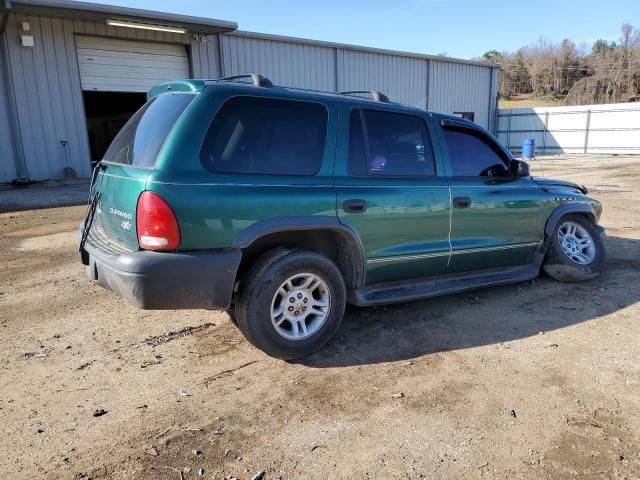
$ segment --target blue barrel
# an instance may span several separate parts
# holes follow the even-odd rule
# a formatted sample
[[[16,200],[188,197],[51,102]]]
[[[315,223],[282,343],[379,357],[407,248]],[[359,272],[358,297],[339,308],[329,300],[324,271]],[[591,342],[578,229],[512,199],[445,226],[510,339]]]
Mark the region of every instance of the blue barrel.
[[[535,158],[535,139],[527,138],[529,139],[524,139],[522,143],[522,158]]]

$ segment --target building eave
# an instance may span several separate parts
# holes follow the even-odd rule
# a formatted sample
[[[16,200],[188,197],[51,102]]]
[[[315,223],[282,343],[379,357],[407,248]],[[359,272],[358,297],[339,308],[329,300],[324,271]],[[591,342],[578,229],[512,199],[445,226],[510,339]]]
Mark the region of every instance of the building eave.
[[[236,22],[207,18],[160,12],[119,6],[99,4],[70,0],[20,0],[11,2],[11,11],[18,14],[47,16],[52,17],[64,17],[105,22],[110,19],[144,23],[185,29],[188,33],[205,35],[210,34],[229,32],[236,30],[238,26]]]

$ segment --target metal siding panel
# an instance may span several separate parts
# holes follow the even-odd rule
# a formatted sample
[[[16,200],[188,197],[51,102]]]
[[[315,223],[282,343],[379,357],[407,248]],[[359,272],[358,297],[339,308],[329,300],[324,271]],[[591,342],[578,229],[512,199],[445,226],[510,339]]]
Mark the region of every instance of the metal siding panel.
[[[196,40],[192,40],[191,43],[190,53],[191,61],[191,70],[193,74],[194,78],[205,78],[202,67],[200,57],[200,45]]]
[[[79,70],[75,44],[75,38],[72,21],[65,19],[56,24],[57,28],[55,38],[56,46],[62,66],[59,71],[62,79],[65,102],[72,111],[73,124],[69,127],[71,132],[70,147],[71,161],[79,176],[88,178],[91,174],[90,152],[88,136]],[[66,64],[62,62],[66,59]]]
[[[275,84],[286,86],[333,91],[335,74],[332,48],[285,41],[278,41],[236,36],[232,35],[221,35],[225,69],[225,75],[231,75],[243,73],[260,73],[270,78]]]
[[[43,40],[36,43],[36,54],[39,60],[38,70],[46,71],[46,76],[38,75],[38,82],[41,93],[46,95],[51,101],[42,103],[46,108],[47,115],[43,117],[50,126],[47,130],[47,145],[56,145],[56,148],[49,151],[50,156],[47,160],[49,178],[56,178],[62,176],[62,172],[58,171],[60,167],[67,164],[66,146],[61,145],[61,141],[68,141],[68,136],[64,122],[64,109],[60,93],[61,87],[58,75],[58,68],[53,47],[53,35],[51,22],[50,18],[42,17],[38,25],[39,33],[34,28],[34,35]]]
[[[9,121],[10,118],[6,101],[7,85],[4,76],[4,68],[1,66],[5,59],[0,54],[0,182],[8,182],[12,181],[16,178],[15,161]]]
[[[22,47],[19,41],[20,35],[18,29],[19,23],[30,20],[25,16],[15,16],[13,21],[9,21],[7,27],[8,45],[12,70],[14,88],[17,101],[18,117],[23,142],[23,146],[28,175],[30,180],[43,180],[48,178],[48,164],[47,160],[48,152],[44,141],[45,137],[44,125],[40,107],[42,102],[37,84],[34,57],[35,49]]]
[[[426,88],[428,81],[428,76],[427,60],[400,56],[350,50],[341,50],[342,59],[338,74],[339,90],[378,90],[386,94],[391,100],[420,108],[426,108]]]
[[[220,59],[219,52],[220,54],[219,43],[219,35],[208,35],[206,41],[206,60],[208,64],[208,68],[209,72],[208,74],[209,78],[220,78],[222,73],[220,69]]]
[[[206,37],[206,41],[194,40],[191,41],[191,63],[194,78],[220,78],[220,66],[218,40],[217,35],[210,35]]]
[[[429,110],[449,114],[459,111],[465,111],[474,112],[475,122],[486,128],[491,127],[488,122],[489,112],[488,92],[490,91],[490,78],[487,74],[489,67],[432,60],[429,87]]]

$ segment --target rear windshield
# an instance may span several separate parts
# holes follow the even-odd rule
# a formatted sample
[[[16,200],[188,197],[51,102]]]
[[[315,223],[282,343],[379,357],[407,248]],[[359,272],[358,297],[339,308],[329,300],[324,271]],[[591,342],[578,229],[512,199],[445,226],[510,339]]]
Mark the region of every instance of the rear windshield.
[[[131,117],[114,139],[104,156],[103,161],[141,167],[152,167],[166,138],[176,121],[195,96],[191,94],[163,94],[148,101]]]

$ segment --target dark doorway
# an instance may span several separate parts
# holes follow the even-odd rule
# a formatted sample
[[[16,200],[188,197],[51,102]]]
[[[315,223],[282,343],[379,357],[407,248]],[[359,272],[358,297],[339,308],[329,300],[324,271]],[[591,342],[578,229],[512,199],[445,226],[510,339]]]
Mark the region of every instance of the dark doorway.
[[[83,91],[83,96],[88,132],[90,149],[92,162],[100,161],[111,142],[130,117],[146,102],[146,94],[134,92],[109,92]]]

